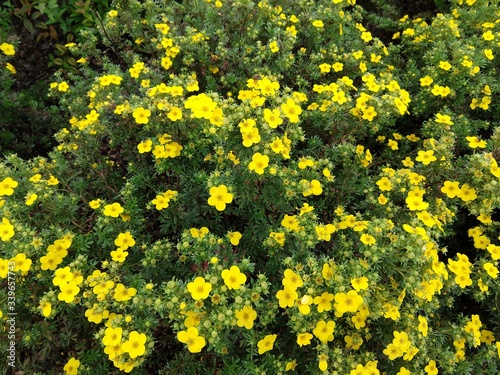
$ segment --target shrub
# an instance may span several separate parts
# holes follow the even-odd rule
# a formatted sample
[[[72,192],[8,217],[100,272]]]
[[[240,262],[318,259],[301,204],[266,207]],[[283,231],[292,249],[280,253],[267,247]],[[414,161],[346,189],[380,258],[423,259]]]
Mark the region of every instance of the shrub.
[[[47,158],[38,157],[26,161],[11,155],[0,166],[0,238],[2,242],[1,276],[6,278],[0,299],[10,301],[2,310],[10,340],[1,341],[5,353],[14,342],[20,370],[104,375],[118,370],[137,374],[258,373],[279,374],[289,371],[338,374],[497,373],[500,351],[497,301],[499,170],[496,159],[500,140],[494,96],[500,88],[496,82],[496,15],[488,1],[456,0],[449,14],[438,14],[430,20],[401,18],[393,43],[382,43],[363,26],[363,9],[352,1],[296,1],[274,3],[191,1],[181,3],[117,2],[104,19],[100,35],[82,32],[83,42],[69,48],[80,65],[79,74],[55,78],[50,92],[69,113],[69,125],[57,134],[58,145]],[[15,311],[15,325],[7,313]]]
[[[48,90],[48,82],[44,80],[53,75],[47,68],[47,62],[43,63],[43,52],[33,49],[33,43],[29,43],[23,34],[21,39],[10,24],[0,24],[0,44],[4,47],[0,55],[0,153],[4,155],[14,152],[25,159],[37,155],[45,155],[56,145],[53,136],[61,128],[67,117],[61,117],[61,112],[55,105],[57,101],[47,98]]]

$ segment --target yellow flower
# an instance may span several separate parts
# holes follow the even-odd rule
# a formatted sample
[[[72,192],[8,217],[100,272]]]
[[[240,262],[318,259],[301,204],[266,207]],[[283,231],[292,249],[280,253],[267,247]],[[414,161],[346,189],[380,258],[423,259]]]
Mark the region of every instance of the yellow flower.
[[[294,361],[290,361],[286,363],[285,371],[294,371],[297,365],[297,364],[296,360],[292,360]]]
[[[394,338],[391,344],[393,344],[400,349],[404,353],[406,353],[409,349],[411,345],[411,343],[409,340],[408,334],[405,332],[401,332],[395,331],[393,332]]]
[[[318,366],[321,371],[326,371],[328,367],[328,356],[324,354],[320,354],[319,356],[318,354]],[[356,0],[351,0],[354,1]]]
[[[451,91],[449,87],[445,86],[441,86],[436,84],[437,85],[434,85],[431,91],[432,94],[436,96],[446,97],[446,96],[450,94]]]
[[[376,238],[371,235],[363,233],[360,238],[360,241],[364,244],[370,246],[376,244]]]
[[[121,302],[127,301],[129,300],[137,294],[137,289],[133,288],[127,288],[122,284],[120,283],[116,285],[113,297],[116,301]]]
[[[334,298],[334,295],[330,293],[326,292],[323,292],[321,296],[318,296],[314,298],[314,302],[317,306],[317,310],[320,314],[324,311],[330,311],[332,308],[331,300],[332,302]]]
[[[437,123],[441,123],[447,125],[453,125],[453,121],[451,121],[451,117],[448,115],[443,115],[439,113],[436,116],[435,122]]]
[[[312,297],[308,295],[304,295],[303,297],[299,298],[296,300],[296,304],[301,314],[305,315],[309,314],[311,310],[310,306],[313,302],[313,298]]]
[[[283,246],[286,238],[285,237],[285,233],[281,232],[272,232],[269,234],[269,238],[272,238],[278,245]]]
[[[196,277],[194,281],[189,283],[188,282],[187,288],[189,292],[194,300],[201,300],[206,299],[212,290],[212,285],[210,282],[206,282],[204,278],[202,277]]]
[[[14,227],[7,218],[2,218],[2,222],[0,224],[0,239],[5,242],[9,241],[14,235],[15,234]]]
[[[325,280],[329,280],[333,278],[334,274],[334,271],[331,266],[327,263],[325,263],[324,265],[323,263],[322,274],[322,275]]]
[[[284,277],[282,280],[282,285],[286,287],[290,287],[291,289],[295,290],[299,287],[303,286],[303,281],[300,276],[294,272],[290,269],[286,269],[284,272]]]
[[[102,341],[105,346],[115,346],[120,344],[122,339],[122,337],[123,329],[119,327],[114,328],[112,327],[107,327],[105,331]]]
[[[272,41],[269,45],[269,47],[271,51],[271,52],[275,53],[279,51],[279,47],[277,41]]]
[[[209,191],[210,192],[210,196],[208,200],[208,204],[215,207],[218,211],[222,211],[226,208],[226,204],[231,203],[233,199],[233,194],[229,193],[227,187],[224,185],[220,185],[216,187],[211,187]]]
[[[438,374],[438,370],[436,366],[436,361],[434,360],[430,360],[428,364],[424,369],[427,374],[430,375],[436,375]]]
[[[455,181],[445,181],[443,187],[441,187],[441,192],[445,193],[446,194],[448,198],[454,198],[460,193],[459,182]]]
[[[363,276],[364,277],[362,277],[351,279],[351,284],[356,291],[357,292],[361,291],[359,290],[364,290],[368,288],[368,278],[367,278]]]
[[[191,228],[190,231],[190,233],[193,238],[197,238],[202,239],[208,232],[209,234],[209,230],[207,227],[203,227],[199,229],[195,228]]]
[[[198,329],[194,327],[190,327],[185,331],[181,331],[177,333],[177,339],[181,342],[188,345],[188,350],[192,353],[200,353],[203,348],[206,344],[206,342],[204,338],[198,334]]]
[[[398,307],[390,303],[386,303],[383,305],[384,313],[384,317],[388,319],[390,318],[391,319],[395,321],[399,320],[400,316],[400,313]]]
[[[100,199],[95,199],[89,202],[89,206],[93,209],[95,209],[99,208],[102,202],[102,200]]]
[[[255,153],[252,157],[252,161],[249,163],[248,167],[250,171],[253,171],[258,174],[263,174],[266,167],[268,166],[269,162],[269,157],[258,152],[259,153]]]
[[[307,332],[305,333],[298,334],[297,339],[297,344],[302,347],[302,346],[309,345],[313,336],[313,335]]]
[[[493,332],[488,330],[482,330],[481,332],[480,341],[481,343],[492,344],[495,340],[495,338]]]
[[[298,123],[299,121],[299,116],[302,112],[302,109],[297,105],[293,99],[289,98],[286,103],[285,103],[281,105],[281,111],[282,109],[284,115],[288,118],[290,122],[294,123]]]
[[[61,291],[58,295],[58,300],[63,301],[67,303],[69,303],[73,302],[77,294],[79,293],[80,289],[73,281],[70,282],[65,284],[61,284],[60,287]]]
[[[52,306],[50,302],[46,302],[46,301],[40,303],[39,308],[40,309],[42,310],[42,315],[45,317],[49,317],[52,311]]]
[[[404,355],[403,351],[398,347],[392,343],[391,342],[383,351],[383,352],[391,361],[395,359]]]
[[[250,147],[254,144],[256,144],[260,142],[261,138],[259,133],[258,128],[252,128],[248,130],[250,131],[243,131],[243,129],[240,129],[242,136],[242,140],[243,140],[242,144],[246,147]]]
[[[137,148],[140,154],[147,152],[150,152],[152,148],[152,140],[150,139],[148,139],[143,141],[137,145]]]
[[[323,241],[330,241],[331,239],[331,234],[335,232],[336,231],[336,227],[332,224],[329,224],[325,225],[316,225],[315,228],[316,233],[318,238],[319,239]]]
[[[42,270],[55,270],[57,267],[62,261],[62,257],[55,253],[49,251],[46,255],[41,257],[40,259],[41,267]]]
[[[333,64],[332,63],[332,67],[335,72],[339,72],[343,70],[343,66],[344,67],[342,63],[338,62],[337,62]]]
[[[368,43],[368,42],[372,40],[372,36],[370,32],[366,31],[363,31],[361,35],[361,39],[366,42]]]
[[[464,184],[457,195],[460,198],[465,202],[471,201],[477,198],[476,190],[474,188],[470,188],[468,184]]]
[[[377,199],[379,203],[379,204],[383,205],[387,204],[388,200],[389,199],[382,194],[380,194]]]
[[[32,260],[26,257],[26,254],[22,253],[17,253],[14,258],[10,260],[15,263],[14,272],[22,271],[22,275],[26,275],[29,270],[30,270],[32,262]]]
[[[301,208],[300,207],[300,211],[299,215],[301,216],[305,214],[305,213],[312,212],[314,210],[314,206],[310,206],[310,205],[306,203],[305,202]]]
[[[324,26],[324,24],[322,20],[314,20],[312,23],[313,26],[317,28],[323,28]]]
[[[489,262],[488,262],[483,265],[483,266],[486,271],[487,271],[488,275],[494,279],[495,279],[498,277],[499,271],[497,267],[495,267],[495,265]]]
[[[6,69],[9,70],[12,74],[16,74],[17,73],[15,67],[10,63],[6,63]]]
[[[245,283],[247,278],[245,274],[241,273],[239,267],[235,266],[233,266],[229,269],[224,269],[222,272],[222,277],[226,286],[230,289],[240,289],[241,285]]]
[[[320,71],[322,73],[329,73],[331,68],[331,65],[326,63],[324,63],[319,65]]]
[[[134,359],[135,358],[144,354],[146,350],[145,344],[147,340],[147,336],[144,334],[136,331],[132,331],[129,335],[128,340],[122,344],[122,350],[129,354],[130,358]]]
[[[415,355],[419,352],[419,349],[415,347],[410,347],[403,357],[404,360],[407,361],[411,361]]]
[[[295,302],[298,298],[298,295],[294,288],[285,286],[282,290],[280,290],[276,293],[276,297],[277,297],[279,301],[279,305],[281,308],[292,307],[294,306]]]
[[[18,182],[9,177],[8,177],[1,181],[0,184],[0,196],[9,196],[13,194],[14,193],[14,189],[18,186]]]
[[[149,117],[151,116],[151,112],[150,110],[139,107],[134,110],[132,114],[137,124],[147,124],[149,121]]]
[[[258,352],[260,355],[268,351],[273,349],[274,343],[277,337],[277,335],[275,334],[271,334],[266,336],[257,343],[258,345]]]
[[[487,144],[484,140],[479,140],[479,138],[475,136],[468,136],[466,138],[469,143],[469,147],[474,148],[472,149],[479,148],[485,148]]]
[[[66,375],[77,375],[78,373],[78,369],[80,365],[80,361],[72,357],[69,360],[65,365],[63,369],[64,369]]]
[[[489,31],[484,32],[482,36],[485,41],[491,41],[495,39],[495,35],[491,30],[487,30]]]
[[[228,232],[228,236],[232,245],[235,246],[236,246],[239,244],[241,237],[242,239],[242,235],[240,232],[234,231],[236,232]]]
[[[32,204],[37,200],[38,196],[36,193],[31,193],[26,196],[25,204],[28,206],[34,205]]]
[[[92,290],[95,295],[101,295],[105,296],[109,294],[110,290],[114,289],[115,283],[115,282],[111,280],[109,280],[101,279],[101,280],[98,284],[94,286]]]
[[[0,278],[4,279],[5,277],[6,279],[9,272],[9,259],[4,259],[0,258]]]
[[[323,320],[321,320],[317,322],[315,327],[313,331],[314,336],[316,336],[322,343],[326,343],[330,341],[333,341],[334,337],[333,333],[336,325],[334,321],[331,320],[327,322]]]
[[[170,28],[168,24],[156,24],[154,25],[156,29],[160,30],[160,32],[164,35],[168,34]]]
[[[108,80],[109,84],[120,85],[121,82],[123,78],[119,76],[115,75],[110,75],[106,77],[108,77]]]
[[[13,45],[8,43],[5,43],[5,42],[0,45],[0,49],[4,54],[8,56],[12,56],[15,55],[15,50]]]
[[[428,323],[426,318],[422,316],[418,316],[419,324],[417,328],[419,332],[421,332],[424,337],[427,337],[428,331]]]
[[[64,82],[59,83],[57,87],[58,90],[62,92],[67,92],[69,88],[69,84],[68,86],[67,82],[62,81]]]
[[[376,184],[382,192],[383,191],[388,191],[392,190],[392,185],[390,181],[387,177],[384,177],[382,178],[376,182]]]
[[[235,312],[235,316],[237,319],[237,323],[238,327],[244,327],[247,329],[251,329],[257,316],[257,315],[256,311],[251,307],[246,305],[242,308],[244,309],[236,310]]]
[[[451,67],[452,67],[450,63],[446,61],[440,61],[439,63],[439,67],[442,69],[447,71],[451,69]]]
[[[426,226],[431,227],[432,227],[437,224],[437,223],[433,216],[426,211],[421,211],[423,212],[418,212],[417,215],[418,219],[423,222]]]
[[[182,111],[181,109],[177,107],[173,107],[169,112],[167,115],[167,116],[170,120],[174,122],[178,120],[182,119]]]
[[[424,151],[420,150],[419,152],[418,150],[418,156],[414,159],[421,162],[425,165],[429,165],[432,162],[437,160],[437,159],[434,155],[434,151],[432,150]]]
[[[114,204],[109,204],[104,207],[104,212],[103,212],[105,216],[115,217],[115,218],[119,216],[120,214],[124,212],[124,208],[119,204],[121,203],[112,203]]]
[[[69,266],[67,266],[63,268],[58,268],[55,272],[55,276],[52,282],[55,286],[61,286],[70,282],[73,280],[73,274]]]
[[[264,118],[265,120],[271,128],[277,128],[277,126],[282,124],[284,122],[283,121],[280,116],[280,112],[278,108],[273,110],[267,108],[265,109],[264,110]]]
[[[339,317],[343,315],[344,313],[349,312],[355,313],[358,309],[364,302],[363,298],[355,291],[352,290],[347,293],[337,293],[335,296],[335,302],[334,306],[336,311],[335,310],[335,315]]]
[[[116,239],[115,238],[114,244],[119,247],[120,250],[126,250],[130,247],[134,246],[135,245],[135,241],[132,236],[130,232],[126,231],[128,232],[122,233],[120,233]]]
[[[52,186],[58,185],[59,183],[58,179],[52,175],[50,175],[49,179],[47,181],[47,185]]]
[[[374,107],[372,106],[368,106],[370,107],[363,108],[362,111],[362,118],[371,122],[373,119],[377,114]]]
[[[301,193],[305,196],[316,195],[321,195],[323,191],[321,184],[318,180],[306,181],[308,180],[301,180],[300,182],[306,185],[306,190]]]

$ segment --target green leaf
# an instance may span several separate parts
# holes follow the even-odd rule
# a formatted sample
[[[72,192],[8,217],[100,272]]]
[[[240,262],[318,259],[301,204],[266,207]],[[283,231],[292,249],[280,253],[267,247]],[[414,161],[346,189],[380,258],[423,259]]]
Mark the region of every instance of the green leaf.
[[[23,24],[26,29],[31,33],[35,32],[34,31],[33,25],[31,21],[29,19],[25,18],[23,20]]]
[[[35,27],[39,29],[47,30],[48,28],[48,26],[43,22],[39,22],[35,24]]]
[[[38,4],[34,7],[39,10],[41,14],[44,14],[45,12],[45,8],[46,4],[42,2]]]
[[[55,44],[55,48],[62,54],[65,54],[67,50],[65,46],[60,44]]]

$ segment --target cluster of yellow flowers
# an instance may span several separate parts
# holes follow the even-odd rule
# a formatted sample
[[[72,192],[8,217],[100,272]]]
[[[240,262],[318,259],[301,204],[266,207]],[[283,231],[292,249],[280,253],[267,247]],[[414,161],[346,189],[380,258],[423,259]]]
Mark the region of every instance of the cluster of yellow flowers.
[[[14,56],[15,54],[15,46],[9,43],[3,42],[0,46],[0,51],[7,56]],[[16,74],[16,70],[14,66],[10,63],[8,61],[5,65],[5,68],[13,74]]]

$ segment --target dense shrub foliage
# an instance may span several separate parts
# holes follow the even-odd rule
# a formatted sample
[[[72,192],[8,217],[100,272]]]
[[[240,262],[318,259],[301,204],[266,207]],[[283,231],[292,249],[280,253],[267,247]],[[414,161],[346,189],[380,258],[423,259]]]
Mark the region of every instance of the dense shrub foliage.
[[[14,340],[1,340],[1,353],[8,353],[14,342],[16,370],[26,373],[107,374],[124,372],[138,374],[285,374],[496,374],[499,370],[500,344],[498,262],[500,258],[499,217],[500,195],[498,82],[498,7],[487,0],[454,0],[449,11],[428,19],[405,17],[392,22],[397,29],[390,42],[382,42],[363,25],[368,13],[353,0],[209,1],[114,1],[98,32],[81,31],[80,42],[65,45],[79,66],[78,73],[57,73],[49,93],[68,114],[68,125],[56,135],[58,146],[47,156],[25,160],[11,154],[0,165],[0,243],[1,311],[7,337],[15,324]],[[7,42],[1,45],[3,67],[16,48]]]
[[[15,31],[14,25],[0,23],[0,43],[3,47],[0,53],[0,155],[15,153],[21,157],[26,158],[37,155],[46,155],[53,148],[56,143],[53,138],[54,133],[61,129],[67,115],[62,116],[61,111],[56,107],[57,101],[47,97],[49,80],[52,74],[47,70],[47,63],[42,61],[43,51],[38,51],[35,43],[26,43],[26,38],[21,42]],[[8,19],[8,13],[0,12],[0,18]]]

